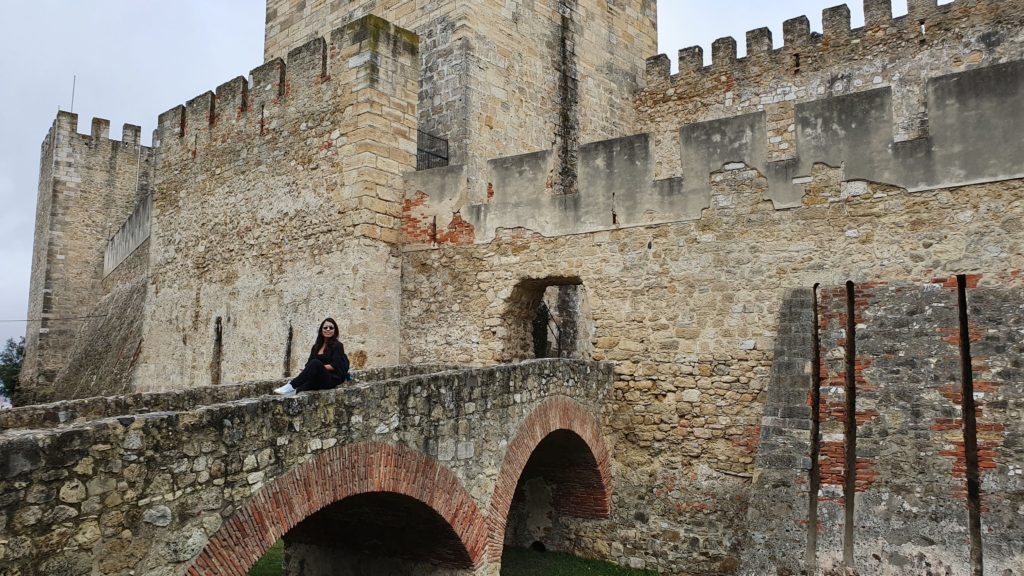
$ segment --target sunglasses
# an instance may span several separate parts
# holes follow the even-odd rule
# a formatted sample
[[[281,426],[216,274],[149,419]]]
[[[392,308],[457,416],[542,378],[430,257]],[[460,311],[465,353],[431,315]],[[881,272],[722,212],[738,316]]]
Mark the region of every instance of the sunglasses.
[[[329,326],[324,326],[320,329],[325,330],[329,330],[334,331],[336,328],[333,326],[331,326],[327,325]]]

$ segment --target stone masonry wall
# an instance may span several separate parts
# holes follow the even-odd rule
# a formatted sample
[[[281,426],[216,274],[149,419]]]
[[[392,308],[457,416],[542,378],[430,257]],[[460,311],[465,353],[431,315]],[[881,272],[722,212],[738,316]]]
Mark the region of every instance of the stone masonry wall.
[[[548,187],[558,187],[559,174],[566,170],[569,181],[577,168],[575,151],[581,143],[626,135],[635,131],[633,95],[642,82],[645,58],[656,50],[656,9],[653,0],[633,0],[626,2],[549,0],[471,1],[416,3],[389,0],[348,3],[317,1],[268,0],[265,55],[268,60],[342,23],[371,12],[421,35],[423,54],[423,81],[419,101],[419,129],[449,140],[449,161],[469,166],[467,195],[479,201],[485,198],[487,182],[484,171],[488,159],[565,146],[566,153],[553,158],[545,170],[552,180]]]
[[[1020,334],[1023,328],[1022,305],[1024,294],[1019,288],[1010,288],[996,279],[980,278],[975,290],[967,290],[968,328],[973,385],[976,412],[977,458],[980,489],[980,528],[984,550],[984,570],[986,574],[1021,572],[1022,544],[1019,538],[1004,537],[1024,531],[1024,402],[1024,380],[1020,372],[1021,342]]]
[[[849,10],[844,4],[823,11],[824,31],[811,33],[807,18],[802,16],[785,21],[781,48],[774,48],[771,32],[765,27],[746,34],[747,55],[737,60],[734,38],[717,39],[712,48],[712,65],[704,67],[701,47],[685,48],[679,52],[679,74],[669,76],[669,59],[663,55],[648,60],[647,86],[636,98],[641,131],[655,134],[658,179],[683,176],[679,169],[680,141],[675,129],[682,123],[709,121],[763,111],[767,139],[765,153],[768,162],[787,162],[797,158],[795,108],[801,103],[839,95],[847,95],[888,86],[892,88],[892,137],[897,143],[927,137],[934,119],[927,105],[926,80],[947,74],[1024,58],[1024,36],[1021,20],[1024,4],[1016,0],[955,1],[938,7],[936,0],[910,0],[908,15],[892,18],[891,0],[864,0],[865,26],[851,30]]]
[[[60,111],[43,145],[30,296],[22,393],[17,400],[18,404],[44,401],[56,397],[54,378],[67,363],[73,342],[103,294],[104,252],[107,243],[147,191],[152,167],[152,150],[140,145],[140,127],[125,124],[121,141],[109,140],[109,121],[93,118],[91,134],[77,134],[78,115]]]
[[[768,398],[790,397],[787,418],[771,400],[766,406],[748,521],[751,550],[744,558],[742,574],[757,575],[773,572],[831,574],[980,574],[1019,575],[1024,557],[1024,547],[1016,536],[1024,516],[1020,507],[1018,428],[1005,417],[1019,405],[1024,392],[1004,354],[1020,332],[1020,287],[1011,288],[1017,273],[987,277],[976,275],[889,282],[862,282],[816,287],[817,303],[803,301],[797,336],[786,322],[781,323],[774,364]],[[794,354],[820,362],[817,373],[788,365]],[[776,387],[794,368],[801,374],[789,384]],[[791,317],[792,297],[787,297],[781,318]],[[992,381],[985,374],[1000,374]]]
[[[593,358],[617,362],[615,392],[605,408],[612,446],[615,487],[614,527],[590,540],[617,543],[606,556],[670,574],[725,574],[738,568],[748,528],[746,514],[778,329],[778,307],[789,289],[867,281],[925,281],[958,273],[1003,274],[1024,264],[1019,227],[1021,180],[913,193],[873,182],[846,182],[841,169],[815,166],[799,209],[777,210],[766,200],[767,180],[757,172],[738,165],[711,175],[711,205],[697,221],[549,238],[530,233],[501,235],[489,244],[406,251],[403,275],[403,358],[415,362],[444,360],[484,364],[519,360],[525,347],[509,338],[523,333],[507,322],[518,316],[516,295],[519,284],[578,278],[587,294],[595,328]],[[1006,282],[1015,285],[1020,281],[1006,273]]]
[[[1014,142],[1024,126],[1018,103],[1024,90],[1024,59],[964,71],[928,79],[925,91],[929,114],[929,135],[906,143],[893,140],[893,109],[898,95],[888,86],[796,104],[794,110],[793,158],[783,161],[769,161],[768,149],[771,141],[764,111],[678,126],[676,146],[670,155],[682,176],[655,180],[667,143],[656,134],[641,134],[579,146],[578,194],[554,194],[548,167],[565,151],[561,148],[492,160],[487,164],[488,198],[478,203],[467,197],[460,183],[466,176],[466,167],[454,166],[416,172],[406,176],[408,192],[403,210],[403,240],[412,245],[484,243],[509,230],[527,231],[549,237],[700,218],[702,211],[711,206],[710,173],[744,164],[768,178],[767,197],[777,209],[800,206],[815,165],[843,166],[846,180],[883,182],[915,191],[1024,177]]]
[[[466,17],[467,5],[457,2],[412,3],[398,0],[364,0],[342,3],[317,0],[299,3],[288,0],[268,0],[265,46],[265,61],[285,57],[289,51],[313,39],[328,35],[333,29],[371,14],[381,17],[396,25],[416,33],[420,38],[420,65],[421,83],[418,102],[418,128],[436,137],[448,139],[452,145],[451,153],[461,158],[467,154],[465,139],[465,101],[468,89],[466,84],[470,77],[468,47],[464,39],[468,31],[461,25]]]
[[[283,376],[284,358],[290,358],[288,372],[295,375],[306,360],[321,319],[333,315],[356,368],[398,363],[399,263],[397,252],[400,174],[414,169],[416,138],[415,108],[419,74],[418,43],[416,36],[371,15],[290,52],[287,66],[278,59],[252,71],[252,87],[240,77],[161,115],[157,135],[158,166],[152,221],[150,278],[145,309],[143,345],[134,383],[139,391]]]
[[[89,419],[43,431],[7,429],[0,436],[0,563],[12,574],[206,575],[241,576],[281,536],[310,516],[347,496],[384,490],[404,494],[434,509],[459,537],[477,567],[491,567],[487,574],[496,574],[505,513],[523,465],[551,428],[576,431],[594,453],[603,478],[607,480],[607,453],[603,450],[596,415],[610,388],[611,366],[561,360],[421,375],[284,398],[270,395],[233,399],[216,397],[228,387],[204,388],[171,394],[180,404],[165,411]],[[264,383],[258,386],[264,394],[272,384]]]
[[[108,241],[104,256],[104,276],[108,276],[124,262],[133,256],[136,250],[148,240],[150,233],[152,202],[152,195],[147,195],[139,200],[132,212],[118,230]],[[148,255],[146,258],[148,266]]]

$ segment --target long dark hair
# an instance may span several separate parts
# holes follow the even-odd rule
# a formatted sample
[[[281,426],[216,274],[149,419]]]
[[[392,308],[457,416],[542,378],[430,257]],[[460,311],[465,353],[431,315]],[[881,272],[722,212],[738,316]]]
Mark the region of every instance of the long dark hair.
[[[321,322],[317,332],[315,343],[310,352],[315,355],[319,353],[322,346],[326,353],[336,345],[341,347],[341,351],[344,355],[344,346],[338,338],[338,323],[332,318],[328,317]],[[325,323],[331,323],[335,328],[334,335],[329,338],[325,338],[322,330]]]

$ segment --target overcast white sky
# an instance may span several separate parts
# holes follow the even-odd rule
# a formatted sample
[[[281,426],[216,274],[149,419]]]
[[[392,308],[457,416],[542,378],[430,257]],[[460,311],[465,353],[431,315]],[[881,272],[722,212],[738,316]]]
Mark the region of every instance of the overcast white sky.
[[[112,137],[119,138],[122,123],[141,124],[146,144],[160,113],[261,64],[265,3],[258,0],[179,0],[172,2],[129,0],[34,0],[5,6],[6,24],[0,38],[0,126],[4,127],[0,141],[0,342],[25,334],[40,145],[59,107],[70,109],[73,77],[78,76],[73,109],[80,115],[80,132],[88,132],[92,116],[110,119]],[[813,30],[821,31],[821,9],[841,2],[830,0],[661,0],[659,10],[659,50],[674,59],[679,48],[701,44],[709,61],[711,41],[722,36],[735,36],[741,56],[744,52],[745,31],[764,26],[772,28],[776,46],[781,43],[783,20],[807,14]],[[854,27],[863,24],[861,1],[850,2]],[[894,14],[906,14],[906,0],[893,0]]]

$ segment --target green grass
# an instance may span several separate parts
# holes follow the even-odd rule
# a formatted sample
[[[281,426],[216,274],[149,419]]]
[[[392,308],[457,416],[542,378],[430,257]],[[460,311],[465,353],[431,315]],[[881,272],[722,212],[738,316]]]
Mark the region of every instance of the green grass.
[[[249,576],[281,576],[282,570],[283,540],[278,540],[256,564],[249,570]]]
[[[655,576],[655,572],[634,570],[599,561],[581,559],[565,554],[553,552],[541,553],[529,550],[514,548],[506,548],[503,553],[501,572],[501,576],[577,576],[581,575],[598,576]],[[249,576],[282,576],[282,563],[283,543],[279,540],[249,572]]]
[[[655,572],[643,571],[620,567],[616,565],[594,560],[587,560],[556,552],[537,552],[530,550],[514,548],[505,548],[502,559],[501,576],[575,576],[580,575],[603,576],[656,576]]]

